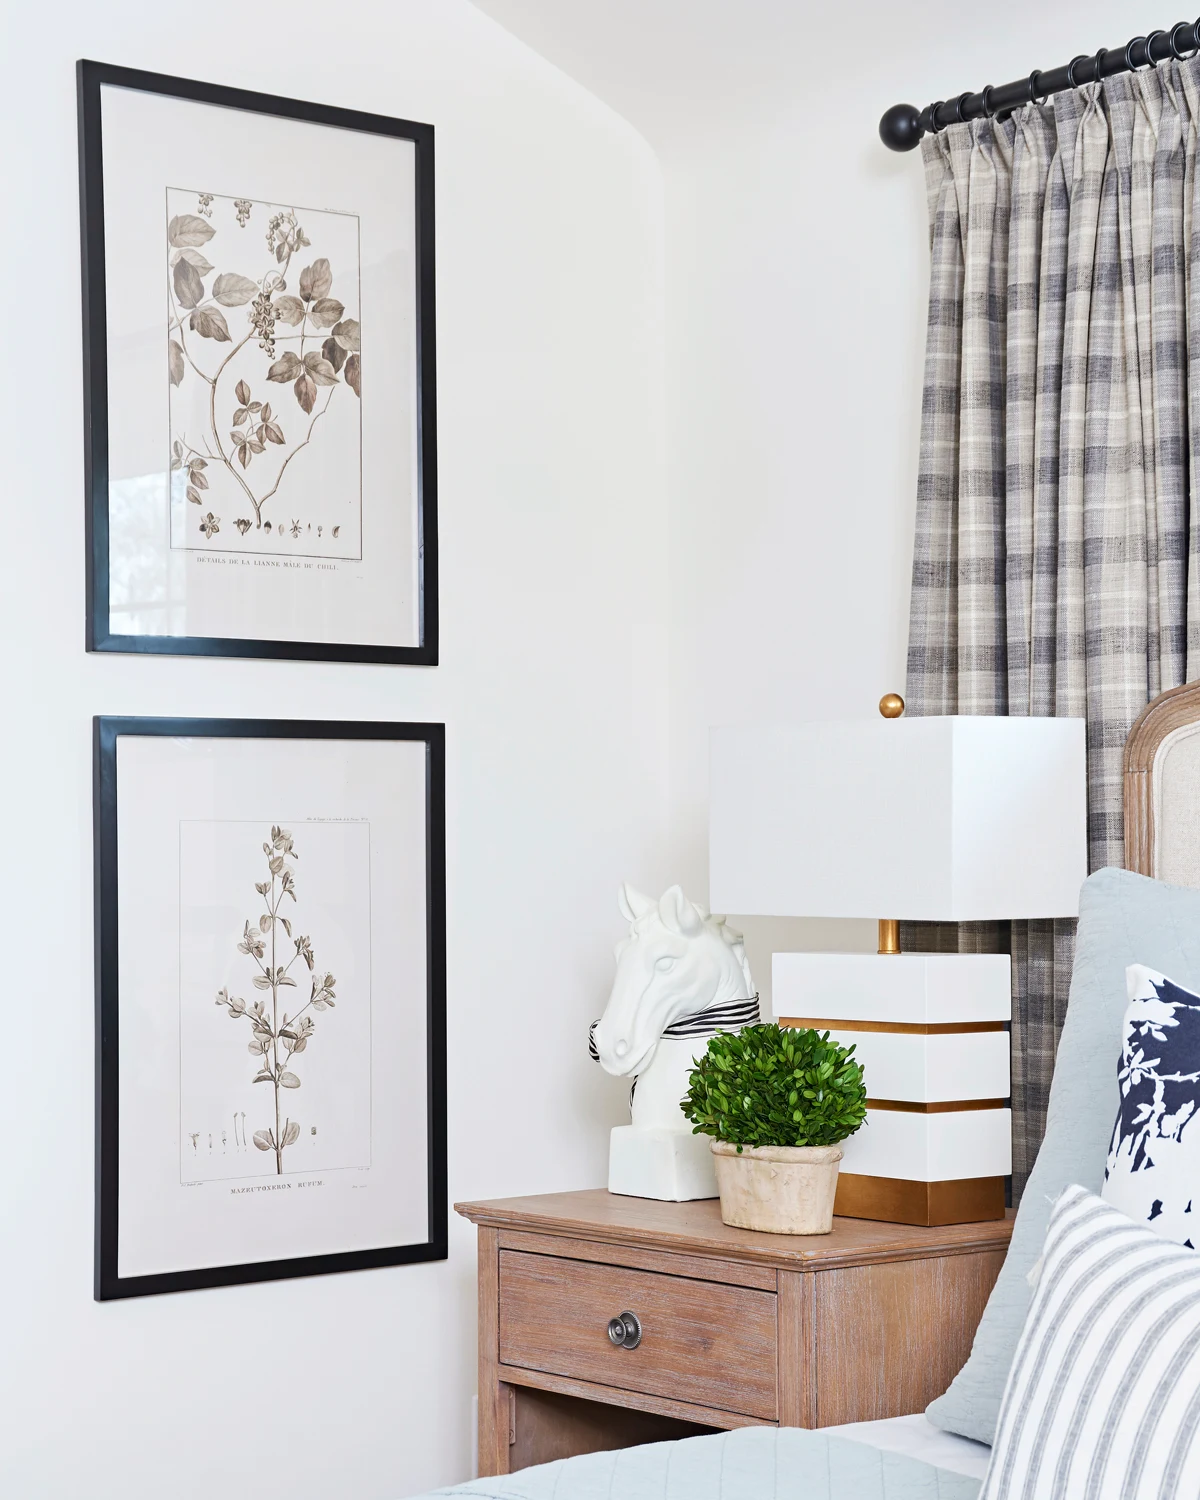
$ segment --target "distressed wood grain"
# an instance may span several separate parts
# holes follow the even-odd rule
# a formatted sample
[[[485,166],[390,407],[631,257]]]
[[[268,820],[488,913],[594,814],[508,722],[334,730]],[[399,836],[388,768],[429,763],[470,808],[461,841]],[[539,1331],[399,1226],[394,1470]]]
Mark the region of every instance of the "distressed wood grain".
[[[723,1226],[717,1201],[675,1204],[584,1191],[460,1206],[480,1232],[480,1472],[502,1474],[529,1462],[650,1440],[642,1418],[720,1429],[749,1425],[826,1425],[916,1412],[946,1387],[964,1359],[1011,1235],[1012,1219],[929,1228],[838,1217],[830,1236],[775,1236]],[[607,1319],[629,1308],[643,1321],[643,1344],[630,1352],[607,1341]]]
[[[774,1268],[709,1257],[660,1251],[512,1230],[499,1230],[499,1248],[519,1250],[571,1259],[596,1261],[605,1264],[748,1287],[771,1292],[776,1291],[777,1273]]]
[[[508,1386],[499,1377],[499,1272],[497,1230],[484,1227],[478,1231],[478,1431],[479,1466],[481,1477],[510,1473],[509,1440],[511,1399]]]
[[[499,1256],[500,1307],[499,1346],[501,1364],[530,1368],[770,1420],[776,1419],[776,1299],[773,1293],[503,1249]],[[627,1309],[637,1314],[642,1326],[642,1341],[634,1350],[614,1346],[606,1335],[609,1320]]]
[[[780,1425],[810,1428],[817,1426],[817,1412],[814,1357],[813,1274],[786,1270],[779,1272],[777,1310],[778,1338],[778,1420]]]
[[[817,1426],[825,1426],[905,1415],[921,1411],[933,1399],[944,1392],[967,1358],[978,1323],[1005,1256],[1000,1250],[979,1253],[828,1270],[813,1274],[813,1341]]]
[[[625,1197],[597,1189],[456,1205],[456,1211],[476,1223],[499,1229],[517,1229],[688,1254],[713,1254],[726,1259],[792,1269],[816,1269],[965,1253],[1007,1246],[1012,1226],[1011,1217],[988,1222],[929,1227],[836,1217],[830,1235],[794,1236],[762,1233],[724,1225],[717,1199],[675,1203]]]
[[[1156,832],[1154,824],[1153,791],[1154,763],[1163,743],[1171,734],[1200,720],[1200,683],[1193,682],[1163,692],[1146,705],[1132,726],[1126,739],[1123,758],[1124,852],[1126,869],[1151,877],[1156,876]]]

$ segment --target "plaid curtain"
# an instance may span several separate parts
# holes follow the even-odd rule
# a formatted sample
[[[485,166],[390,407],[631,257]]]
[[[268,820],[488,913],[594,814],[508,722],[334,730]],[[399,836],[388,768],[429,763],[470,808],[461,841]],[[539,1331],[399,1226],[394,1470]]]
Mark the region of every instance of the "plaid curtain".
[[[1200,515],[1188,501],[1200,426],[1200,234],[1193,242],[1200,73],[1199,59],[1113,79],[1055,96],[1052,106],[1029,105],[1006,120],[954,125],[923,140],[931,229],[932,262],[907,676],[908,713],[1074,715],[1087,720],[1090,867],[1123,864],[1122,749],[1132,721],[1151,696],[1200,674]],[[1042,921],[909,934],[910,946],[1010,947],[1013,960],[1014,1195],[1018,1195],[1037,1154],[1073,960],[1074,922]]]

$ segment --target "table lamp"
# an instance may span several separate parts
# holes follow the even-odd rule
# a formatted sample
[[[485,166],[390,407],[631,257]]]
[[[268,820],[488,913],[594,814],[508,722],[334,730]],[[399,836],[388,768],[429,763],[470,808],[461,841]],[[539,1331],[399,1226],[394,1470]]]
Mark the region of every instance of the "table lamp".
[[[898,921],[967,921],[1075,917],[1086,864],[1086,751],[1083,719],[973,716],[902,718],[903,700],[891,693],[881,701],[882,719],[776,728],[732,727],[712,730],[710,778],[710,896],[713,909],[743,915],[879,919],[879,954],[783,953],[773,954],[773,1013],[782,1025],[815,1027],[856,1048],[868,1091],[867,1123],[845,1143],[835,1213],[928,1226],[1003,1217],[1011,1156],[1009,1025],[1011,1017],[1010,958],[999,954],[907,954],[899,952]]]

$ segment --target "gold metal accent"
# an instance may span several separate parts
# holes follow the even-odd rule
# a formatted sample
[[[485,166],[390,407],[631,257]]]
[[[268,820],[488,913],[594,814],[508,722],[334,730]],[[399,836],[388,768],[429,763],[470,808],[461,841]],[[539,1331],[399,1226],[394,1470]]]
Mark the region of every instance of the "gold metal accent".
[[[882,955],[898,955],[900,951],[898,921],[894,919],[880,919],[878,925],[878,953]],[[879,700],[879,710],[884,719],[896,719],[903,714],[905,706],[903,698],[898,693],[887,693]]]
[[[930,1024],[817,1018],[780,1017],[777,1024],[787,1027],[819,1030],[924,1035],[942,1035],[987,1032],[1004,1032],[1007,1028],[1007,1023],[999,1021],[949,1023],[934,1023]]]
[[[835,1215],[899,1223],[933,1226],[1005,1219],[1005,1182],[1003,1177],[961,1179],[932,1182],[877,1177],[841,1172],[838,1178],[835,1201]]]
[[[900,951],[898,921],[894,919],[880,919],[878,925],[878,953],[882,955],[898,955]],[[887,693],[879,700],[879,710],[884,719],[896,719],[903,714],[905,706],[903,698],[898,693]]]
[[[1007,1099],[983,1099],[925,1102],[901,1101],[867,1098],[866,1103],[868,1109],[914,1113],[932,1114],[969,1111],[1002,1109],[1010,1107]]]

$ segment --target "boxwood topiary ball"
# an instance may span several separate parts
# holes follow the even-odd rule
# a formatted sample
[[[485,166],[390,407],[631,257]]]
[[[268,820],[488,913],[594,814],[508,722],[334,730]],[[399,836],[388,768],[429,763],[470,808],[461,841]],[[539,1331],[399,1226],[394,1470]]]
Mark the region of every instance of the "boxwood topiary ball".
[[[853,1058],[854,1046],[844,1047],[828,1039],[830,1033],[766,1023],[712,1036],[704,1055],[695,1061],[688,1092],[680,1107],[697,1132],[740,1146],[828,1146],[838,1144],[860,1128],[866,1115],[866,1092],[862,1066]]]

